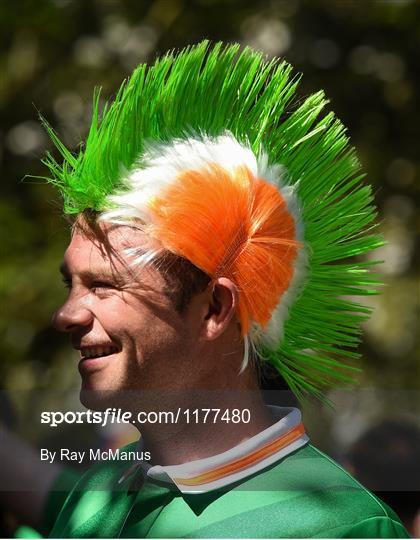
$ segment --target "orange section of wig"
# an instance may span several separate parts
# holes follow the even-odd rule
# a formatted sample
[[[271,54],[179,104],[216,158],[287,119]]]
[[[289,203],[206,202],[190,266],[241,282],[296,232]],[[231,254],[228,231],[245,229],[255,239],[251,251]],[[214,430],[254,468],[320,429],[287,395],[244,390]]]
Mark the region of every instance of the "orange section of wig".
[[[294,219],[288,210],[284,199],[275,187],[262,179],[254,177],[248,167],[238,167],[232,172],[212,163],[206,169],[185,171],[157,197],[148,202],[153,216],[151,235],[160,240],[165,248],[187,259],[214,279],[222,276],[231,279],[238,289],[239,299],[237,314],[241,324],[242,335],[248,334],[250,322],[257,322],[263,329],[270,319],[273,311],[291,281],[299,244],[296,240]]]

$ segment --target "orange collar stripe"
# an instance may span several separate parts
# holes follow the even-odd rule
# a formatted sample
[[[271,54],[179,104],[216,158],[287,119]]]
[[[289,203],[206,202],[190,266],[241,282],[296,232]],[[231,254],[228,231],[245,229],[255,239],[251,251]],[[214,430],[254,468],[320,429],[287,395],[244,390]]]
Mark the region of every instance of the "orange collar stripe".
[[[238,472],[269,457],[286,446],[292,443],[306,433],[302,422],[300,424],[291,429],[273,441],[254,451],[242,458],[233,461],[208,472],[189,478],[174,478],[175,482],[183,485],[192,486],[209,483]]]

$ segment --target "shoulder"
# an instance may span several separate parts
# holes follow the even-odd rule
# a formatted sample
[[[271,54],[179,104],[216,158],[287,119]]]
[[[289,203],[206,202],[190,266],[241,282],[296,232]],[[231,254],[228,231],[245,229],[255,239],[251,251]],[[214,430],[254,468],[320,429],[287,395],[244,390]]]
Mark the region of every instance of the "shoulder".
[[[311,445],[306,445],[269,468],[247,480],[220,499],[220,504],[232,502],[239,498],[244,501],[240,515],[241,522],[247,522],[252,529],[252,524],[265,523],[265,536],[270,537],[398,537],[409,537],[394,512],[359,483],[336,462]],[[249,536],[258,536],[262,533],[258,529],[247,531]]]
[[[129,460],[117,458],[123,452],[129,453],[135,451],[137,443],[131,443],[115,453],[116,459],[101,460],[86,471],[72,487],[66,497],[61,497],[61,510],[55,505],[56,518],[54,526],[51,532],[52,537],[73,537],[76,531],[80,534],[85,534],[87,525],[98,515],[101,520],[101,526],[105,536],[113,536],[112,524],[117,522],[116,518],[108,522],[104,516],[111,516],[113,512],[119,511],[119,507],[125,508],[127,497],[125,496],[126,488],[119,485],[119,481],[133,463]]]
[[[409,537],[394,511],[361,484],[335,461],[312,445],[306,445],[300,454],[293,456],[288,465],[303,480],[302,476],[306,479],[305,483],[311,498],[318,501],[317,507],[320,508],[320,515],[328,519],[330,533],[335,536],[344,537],[373,537],[386,538],[391,537],[402,538]]]

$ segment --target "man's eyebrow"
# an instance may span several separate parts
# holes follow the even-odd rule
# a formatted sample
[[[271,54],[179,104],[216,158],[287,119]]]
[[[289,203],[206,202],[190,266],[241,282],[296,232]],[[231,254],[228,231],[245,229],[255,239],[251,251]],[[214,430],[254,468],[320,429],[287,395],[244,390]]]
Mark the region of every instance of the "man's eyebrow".
[[[83,278],[88,279],[100,280],[101,279],[113,280],[116,284],[123,284],[130,275],[130,271],[122,269],[117,272],[111,272],[105,269],[98,267],[97,268],[93,267],[92,269],[86,270],[81,271],[78,275]],[[62,262],[59,267],[60,273],[66,278],[70,278],[71,273],[67,266],[65,262]]]

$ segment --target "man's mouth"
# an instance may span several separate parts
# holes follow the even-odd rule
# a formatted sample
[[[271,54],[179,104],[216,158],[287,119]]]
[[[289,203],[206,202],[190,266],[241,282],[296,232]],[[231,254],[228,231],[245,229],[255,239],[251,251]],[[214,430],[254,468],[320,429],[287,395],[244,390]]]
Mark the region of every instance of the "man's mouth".
[[[108,356],[114,354],[118,352],[118,348],[115,346],[91,346],[89,347],[81,347],[80,350],[81,359],[87,359],[98,358]]]

